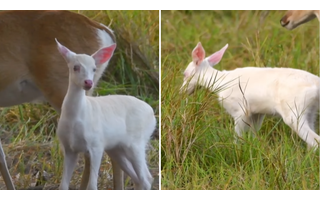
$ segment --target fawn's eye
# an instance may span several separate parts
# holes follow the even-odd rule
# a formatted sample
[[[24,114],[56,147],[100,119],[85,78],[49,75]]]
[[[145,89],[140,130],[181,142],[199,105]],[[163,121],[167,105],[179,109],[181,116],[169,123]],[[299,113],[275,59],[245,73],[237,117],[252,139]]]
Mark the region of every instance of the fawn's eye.
[[[75,65],[73,69],[75,70],[73,71],[80,71],[80,66],[79,65]]]

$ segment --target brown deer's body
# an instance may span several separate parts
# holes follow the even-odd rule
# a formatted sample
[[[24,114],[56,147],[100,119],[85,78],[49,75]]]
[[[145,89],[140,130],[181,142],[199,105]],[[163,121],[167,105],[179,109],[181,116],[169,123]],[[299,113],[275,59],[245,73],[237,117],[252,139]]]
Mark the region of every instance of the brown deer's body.
[[[70,48],[70,50],[80,53],[92,55],[98,49],[115,43],[115,37],[109,28],[82,15],[67,11],[2,11],[0,14],[0,42],[1,46],[0,51],[0,107],[7,107],[29,102],[44,101],[48,102],[59,112],[68,87],[68,70],[65,62],[57,50],[55,41],[55,37]],[[0,170],[9,189],[14,189],[12,182],[7,173],[8,172],[2,147],[0,142]],[[95,86],[108,64],[106,63],[96,71],[94,79]],[[90,90],[88,95],[92,95],[92,90]]]
[[[317,17],[320,22],[320,11],[318,10],[289,10],[281,19],[280,21],[281,25],[289,30],[292,30],[297,27]]]
[[[83,53],[90,54],[94,53],[97,49],[115,42],[114,36],[110,29],[81,15],[67,11],[4,11],[0,13],[0,42],[1,46],[0,51],[0,106],[5,107],[38,100],[46,100],[57,110],[61,109],[62,102],[67,90],[68,82],[68,71],[65,67],[65,63],[59,54],[56,49],[55,38],[70,46],[70,49]],[[99,41],[104,38],[99,38],[98,30],[105,33],[104,44]]]

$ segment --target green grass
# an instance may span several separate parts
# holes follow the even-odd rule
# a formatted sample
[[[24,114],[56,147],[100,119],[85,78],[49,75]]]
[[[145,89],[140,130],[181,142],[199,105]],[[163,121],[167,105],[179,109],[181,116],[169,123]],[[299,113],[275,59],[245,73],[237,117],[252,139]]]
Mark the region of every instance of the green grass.
[[[117,48],[113,57],[106,71],[94,92],[95,95],[119,94],[126,94],[135,96],[149,103],[154,109],[156,116],[159,122],[159,11],[74,11],[85,15],[94,20],[109,26],[115,33],[117,41]],[[63,156],[59,148],[59,144],[56,134],[57,121],[59,116],[49,104],[25,104],[8,108],[0,108],[0,126],[1,138],[4,150],[6,154],[10,172],[12,176],[17,189],[22,189],[33,188],[38,180],[37,176],[37,172],[46,173],[47,180],[45,184],[40,184],[38,188],[49,189],[57,189],[60,183],[62,172],[63,160]],[[151,172],[155,177],[153,189],[159,189],[159,152],[159,140],[152,140],[148,154],[148,162]],[[112,189],[112,175],[111,164],[109,159],[106,155],[102,161],[98,185],[98,189]],[[83,160],[79,158],[79,163],[74,174],[71,184],[71,188],[79,188],[83,166]],[[132,189],[132,182],[127,179],[126,189]],[[0,189],[6,188],[0,175]]]
[[[317,20],[312,21],[292,31],[282,28],[279,22],[285,11],[272,11],[266,16],[266,11],[162,11],[161,16],[161,141],[161,189],[252,189],[256,190],[269,189],[320,189],[319,166],[319,152],[307,152],[306,144],[279,118],[269,117],[265,118],[262,128],[257,134],[244,134],[237,144],[233,144],[235,132],[233,120],[219,104],[216,95],[204,89],[198,89],[192,96],[178,93],[183,81],[183,72],[191,60],[191,52],[200,40],[208,56],[220,49],[228,42],[229,46],[221,62],[214,67],[220,70],[228,70],[248,66],[262,66],[299,68],[310,72],[319,75],[319,25]]]

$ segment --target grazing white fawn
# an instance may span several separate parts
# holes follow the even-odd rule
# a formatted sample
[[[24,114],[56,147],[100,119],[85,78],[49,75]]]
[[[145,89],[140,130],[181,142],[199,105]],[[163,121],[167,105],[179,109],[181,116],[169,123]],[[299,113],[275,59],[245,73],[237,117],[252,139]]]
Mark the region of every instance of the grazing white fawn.
[[[231,71],[220,71],[212,67],[219,63],[222,58],[224,53],[228,46],[228,44],[220,50],[213,54],[205,58],[205,51],[200,42],[199,42],[192,52],[192,62],[189,64],[184,73],[184,82],[181,88],[182,91],[186,91],[192,93],[196,85],[201,85],[218,94],[220,103],[233,118],[235,122],[235,130],[240,138],[243,132],[252,131],[258,131],[262,124],[265,114],[281,116],[284,122],[293,130],[307,143],[309,148],[313,147],[317,147],[320,140],[320,136],[315,133],[314,125],[317,112],[319,108],[319,101],[320,81],[319,77],[308,72],[302,70],[287,68],[251,67],[238,68]]]
[[[0,85],[0,107],[7,107],[29,102],[35,102],[44,101],[48,102],[54,107],[57,112],[60,112],[62,103],[68,87],[68,69],[64,66],[65,62],[56,49],[56,44],[53,38],[59,38],[60,41],[67,45],[73,50],[82,53],[91,54],[101,47],[108,46],[115,43],[115,37],[112,30],[102,24],[93,21],[82,15],[67,11],[1,11],[0,14]],[[4,152],[0,141],[0,170],[8,189],[15,189],[8,171]],[[105,61],[96,71],[93,81],[96,84],[109,63]],[[89,90],[86,94],[91,95],[93,90]]]
[[[80,189],[97,189],[98,174],[103,154],[105,151],[113,160],[113,168],[117,168],[114,178],[123,176],[121,169],[127,173],[132,179],[135,185],[135,189],[151,189],[153,178],[150,173],[146,161],[146,147],[156,126],[156,121],[152,107],[148,104],[132,96],[120,95],[114,95],[95,97],[86,96],[85,91],[91,89],[93,86],[94,73],[100,65],[110,59],[116,46],[115,44],[101,49],[91,56],[83,54],[76,54],[61,44],[57,41],[58,49],[63,58],[66,60],[69,71],[69,85],[67,93],[63,102],[61,114],[58,125],[57,132],[64,154],[64,161],[62,181],[59,189],[68,189],[72,174],[77,161],[77,157],[79,153],[84,153],[85,159],[85,166]]]
[[[289,30],[291,30],[317,17],[320,22],[320,10],[289,10],[281,19],[280,21],[281,25]]]

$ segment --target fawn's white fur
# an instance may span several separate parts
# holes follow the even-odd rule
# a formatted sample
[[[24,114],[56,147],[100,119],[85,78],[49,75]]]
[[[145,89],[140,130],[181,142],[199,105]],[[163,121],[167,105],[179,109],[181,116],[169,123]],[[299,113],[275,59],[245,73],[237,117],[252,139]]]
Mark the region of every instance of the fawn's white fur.
[[[205,51],[199,41],[192,53],[193,61],[189,64],[184,73],[184,81],[181,91],[187,90],[189,94],[193,92],[194,88],[198,84],[216,92],[222,105],[233,118],[235,122],[235,130],[240,137],[243,132],[250,131],[258,131],[262,124],[265,114],[276,115],[280,115],[285,123],[293,129],[308,145],[308,147],[317,147],[320,140],[320,136],[315,133],[314,128],[314,124],[317,112],[319,108],[319,77],[302,70],[287,68],[266,68],[250,67],[240,68],[230,71],[219,71],[211,67],[219,63],[224,53],[228,46],[228,44],[217,52],[206,58],[205,57]]]
[[[115,44],[99,50],[91,56],[83,54],[76,54],[72,52],[57,41],[58,49],[68,64],[69,70],[69,85],[68,90],[63,102],[61,114],[58,125],[57,132],[64,154],[64,165],[62,181],[59,189],[68,189],[72,174],[77,161],[77,155],[84,152],[85,158],[85,167],[80,189],[97,189],[97,182],[99,169],[104,151],[109,155],[112,161],[115,183],[115,189],[123,189],[123,173],[121,169],[129,175],[135,184],[135,189],[151,189],[153,178],[150,173],[146,161],[146,146],[156,126],[156,121],[153,110],[150,105],[132,96],[118,95],[113,95],[97,97],[85,96],[85,90],[90,90],[93,86],[94,71],[101,63],[106,62],[110,59],[116,46]]]

